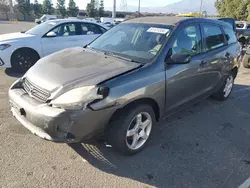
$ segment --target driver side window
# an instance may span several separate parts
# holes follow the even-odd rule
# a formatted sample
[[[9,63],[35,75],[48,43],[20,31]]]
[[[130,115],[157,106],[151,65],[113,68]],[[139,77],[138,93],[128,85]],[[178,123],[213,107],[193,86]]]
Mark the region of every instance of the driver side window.
[[[174,43],[172,50],[172,55],[176,54],[177,53],[182,53],[188,54],[192,56],[196,55],[200,53],[201,53],[202,48],[201,44],[201,35],[200,30],[198,26],[192,25],[193,26],[188,26],[183,29],[178,35]]]
[[[56,36],[59,37],[72,36],[76,35],[76,25],[72,23],[66,23],[68,24],[63,24],[59,26],[52,30],[54,32],[58,35]]]

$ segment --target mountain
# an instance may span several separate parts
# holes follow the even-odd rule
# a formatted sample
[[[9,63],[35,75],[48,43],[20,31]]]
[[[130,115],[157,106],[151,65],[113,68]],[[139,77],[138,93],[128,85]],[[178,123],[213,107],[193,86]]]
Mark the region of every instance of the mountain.
[[[173,3],[168,5],[164,7],[141,7],[141,12],[160,13],[184,13],[195,12],[199,12],[200,8],[200,4],[201,0],[180,0],[179,2]],[[214,6],[214,4],[215,0],[204,0],[204,2],[202,10],[204,11],[204,10],[208,12],[210,14],[214,14],[216,13],[216,9]],[[138,10],[138,7],[136,6],[127,6],[127,11],[132,12],[134,12]],[[112,7],[105,7],[107,11],[108,10],[112,10]],[[119,8],[121,7],[117,7],[118,12],[119,10]]]
[[[182,13],[195,12],[199,12],[200,8],[200,4],[201,0],[182,0],[179,2],[177,2],[166,6],[166,12],[171,13]],[[204,3],[201,10],[206,11],[210,14],[214,14],[216,13],[216,9],[214,5],[215,0],[204,0]]]

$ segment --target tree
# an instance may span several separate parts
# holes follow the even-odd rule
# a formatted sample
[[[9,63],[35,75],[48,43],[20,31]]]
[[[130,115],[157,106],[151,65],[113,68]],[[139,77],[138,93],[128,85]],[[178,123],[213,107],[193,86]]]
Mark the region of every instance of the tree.
[[[31,7],[30,0],[16,0],[17,2],[17,7],[18,11],[24,15],[24,18],[26,15],[30,15],[31,9]]]
[[[44,0],[42,6],[42,13],[45,14],[53,14],[54,10],[53,5],[51,1],[52,0]]]
[[[79,9],[76,5],[75,1],[73,0],[69,0],[69,2],[67,10],[67,14],[72,17],[76,17],[79,11]]]
[[[240,20],[246,20],[248,15],[247,6],[249,3],[250,5],[250,0],[216,0],[215,2],[215,6],[219,15],[222,17],[229,17]]]
[[[250,20],[250,5],[249,3],[247,7],[248,13],[248,20]]]
[[[4,12],[6,15],[6,17],[8,17],[7,13],[10,9],[9,4],[8,6],[8,1],[6,0],[0,0],[0,12]]]
[[[35,0],[33,5],[32,6],[33,12],[34,10],[34,14],[37,18],[41,17],[42,13],[42,5],[38,3],[38,0]]]
[[[104,0],[100,0],[99,11],[98,10],[99,16],[99,17],[103,17],[104,15]]]
[[[65,0],[57,0],[57,9],[63,18],[65,17],[67,12],[66,13],[65,4]]]
[[[91,2],[87,4],[86,10],[89,17],[96,17],[97,15],[97,10],[95,6],[95,0],[91,0]]]

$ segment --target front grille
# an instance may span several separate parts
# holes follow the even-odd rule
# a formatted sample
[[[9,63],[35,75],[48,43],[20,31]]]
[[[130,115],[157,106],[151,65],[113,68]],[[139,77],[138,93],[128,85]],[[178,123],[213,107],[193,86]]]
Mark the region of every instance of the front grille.
[[[49,92],[45,90],[40,88],[31,82],[26,78],[25,78],[23,82],[23,87],[26,92],[32,97],[42,102],[46,102],[50,96],[50,92]]]

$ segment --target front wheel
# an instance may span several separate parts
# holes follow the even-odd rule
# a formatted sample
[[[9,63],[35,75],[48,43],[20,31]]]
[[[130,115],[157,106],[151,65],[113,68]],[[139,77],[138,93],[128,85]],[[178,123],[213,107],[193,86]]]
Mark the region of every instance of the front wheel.
[[[111,124],[108,131],[108,139],[113,148],[118,151],[126,155],[131,155],[137,153],[143,149],[146,145],[151,135],[152,130],[155,123],[155,115],[153,110],[151,106],[147,105],[140,105],[125,109],[119,114],[118,114],[116,118]]]
[[[218,100],[223,101],[227,99],[230,95],[232,91],[234,83],[234,79],[233,74],[230,74],[226,79],[224,82],[223,86],[222,86],[218,92],[213,95],[214,98]]]
[[[12,54],[11,61],[12,69],[13,67],[14,71],[20,73],[24,73],[30,68],[39,60],[39,56],[34,50],[30,49],[27,49],[23,48],[25,49],[20,49],[16,51]]]

